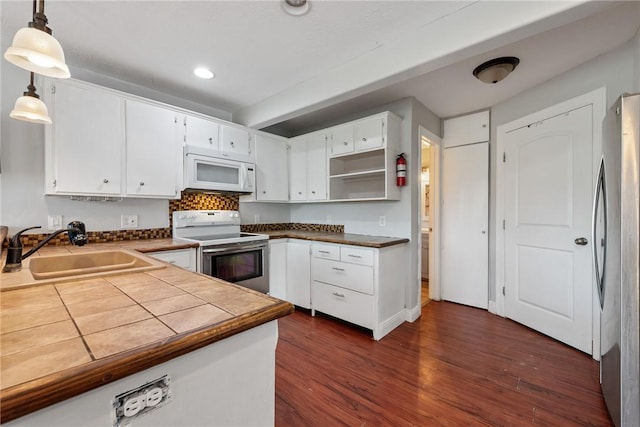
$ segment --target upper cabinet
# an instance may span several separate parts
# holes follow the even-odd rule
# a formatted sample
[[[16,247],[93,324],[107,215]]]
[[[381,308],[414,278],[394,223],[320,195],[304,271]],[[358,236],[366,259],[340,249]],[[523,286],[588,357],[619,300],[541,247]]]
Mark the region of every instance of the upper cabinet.
[[[179,195],[178,180],[178,169],[181,158],[180,143],[178,136],[178,114],[174,111],[140,101],[125,100],[126,169],[126,192],[128,196],[174,198]]]
[[[183,140],[185,144],[197,146],[214,150],[219,150],[219,130],[220,126],[217,122],[192,115],[182,115],[182,124],[184,127],[183,136]]]
[[[326,147],[327,137],[324,132],[320,132],[307,135],[290,140],[289,157],[289,192],[291,201],[319,201],[327,199],[327,156]]]
[[[354,150],[354,127],[353,123],[351,123],[328,129],[330,141],[330,155],[339,155],[347,153],[352,153]]]
[[[93,86],[78,84],[68,81],[58,81],[47,86],[49,111],[53,119],[53,125],[45,127],[46,142],[45,147],[45,190],[47,194],[80,195],[98,195],[113,196],[120,195],[123,190],[122,170],[124,133],[123,124],[123,100],[116,94],[98,89]]]
[[[255,200],[260,201],[288,201],[287,147],[287,142],[285,138],[270,136],[263,134],[258,134],[255,136],[256,144],[256,183]]]
[[[400,198],[400,190],[395,184],[395,160],[400,146],[401,130],[401,118],[389,112],[379,114],[356,121],[339,127],[341,132],[349,126],[353,129],[354,142],[352,151],[336,153],[335,149],[330,155],[329,162],[329,200],[396,200]]]
[[[488,110],[468,115],[444,120],[444,129],[443,146],[446,148],[489,141],[490,137],[490,115]]]
[[[243,158],[251,155],[250,134],[248,130],[249,129],[223,124],[220,127],[220,150],[225,157],[237,158],[239,157]]]

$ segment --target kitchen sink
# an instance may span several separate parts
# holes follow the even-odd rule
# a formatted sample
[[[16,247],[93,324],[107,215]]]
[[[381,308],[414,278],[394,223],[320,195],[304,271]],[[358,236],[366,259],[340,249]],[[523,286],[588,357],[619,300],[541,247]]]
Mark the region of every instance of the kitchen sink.
[[[110,251],[102,251],[66,254],[62,255],[33,257],[30,261],[29,266],[31,274],[35,280],[44,280],[89,275],[93,276],[103,273],[126,272],[134,272],[162,268],[163,264],[143,256],[139,256],[131,252],[123,250],[112,250]]]

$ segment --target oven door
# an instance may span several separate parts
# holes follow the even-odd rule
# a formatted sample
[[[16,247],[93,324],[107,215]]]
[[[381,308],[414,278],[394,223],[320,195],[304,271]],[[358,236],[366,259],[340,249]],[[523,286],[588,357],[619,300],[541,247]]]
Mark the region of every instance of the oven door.
[[[202,273],[214,277],[252,289],[267,294],[269,290],[268,257],[268,243],[254,243],[236,243],[204,247],[202,251],[201,263]]]

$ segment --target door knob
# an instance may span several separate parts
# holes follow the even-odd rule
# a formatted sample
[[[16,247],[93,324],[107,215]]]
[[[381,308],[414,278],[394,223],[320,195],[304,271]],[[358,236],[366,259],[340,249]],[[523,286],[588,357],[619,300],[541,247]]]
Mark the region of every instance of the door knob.
[[[576,238],[574,241],[576,245],[580,245],[583,246],[588,244],[588,242],[587,238],[581,237],[580,238]]]

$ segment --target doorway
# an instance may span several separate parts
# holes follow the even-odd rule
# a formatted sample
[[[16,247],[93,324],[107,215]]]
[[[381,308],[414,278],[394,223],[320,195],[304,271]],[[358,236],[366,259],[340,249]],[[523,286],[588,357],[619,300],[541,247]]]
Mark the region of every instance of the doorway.
[[[420,125],[419,129],[420,157],[420,183],[419,187],[420,195],[420,202],[418,219],[419,223],[417,240],[419,244],[418,276],[420,281],[418,300],[421,307],[431,300],[440,300],[440,281],[439,253],[440,241],[439,237],[440,209],[439,203],[440,193],[440,158],[441,138]]]

